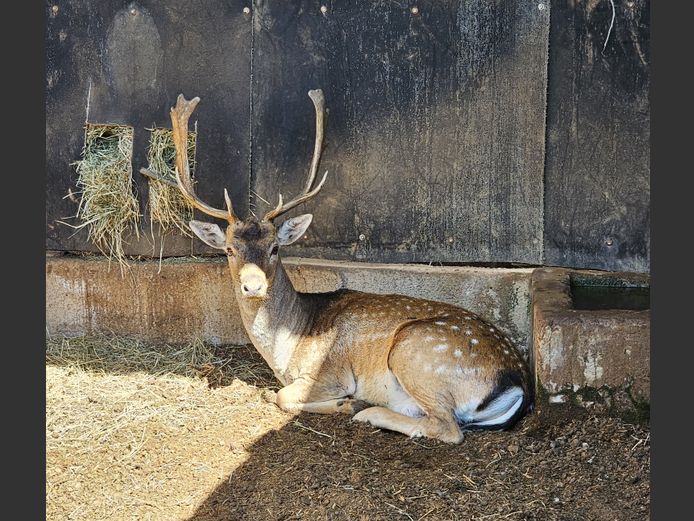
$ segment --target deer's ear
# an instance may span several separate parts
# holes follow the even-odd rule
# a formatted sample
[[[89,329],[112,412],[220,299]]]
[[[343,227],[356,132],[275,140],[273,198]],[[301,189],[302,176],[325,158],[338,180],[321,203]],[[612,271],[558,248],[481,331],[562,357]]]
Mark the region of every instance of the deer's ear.
[[[194,220],[189,221],[190,229],[205,243],[214,248],[224,250],[226,249],[226,239],[225,235],[217,224],[208,223]]]
[[[312,220],[312,214],[305,214],[291,218],[282,223],[282,224],[277,231],[277,238],[278,244],[282,246],[291,244],[302,236],[309,226]]]

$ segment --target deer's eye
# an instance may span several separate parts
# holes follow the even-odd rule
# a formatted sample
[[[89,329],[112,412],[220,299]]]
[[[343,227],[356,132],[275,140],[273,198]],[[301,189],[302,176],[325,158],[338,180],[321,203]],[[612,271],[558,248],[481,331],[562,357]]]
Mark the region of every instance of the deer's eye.
[[[280,247],[276,244],[275,243],[272,247],[271,252],[270,250],[270,255],[273,256],[277,255],[279,248]]]

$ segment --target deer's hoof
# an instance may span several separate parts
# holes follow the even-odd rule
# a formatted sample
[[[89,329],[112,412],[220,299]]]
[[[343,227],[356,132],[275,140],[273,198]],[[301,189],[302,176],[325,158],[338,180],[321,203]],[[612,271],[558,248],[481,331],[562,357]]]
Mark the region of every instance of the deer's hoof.
[[[269,390],[264,390],[261,392],[261,396],[264,401],[268,403],[277,404],[277,394],[275,391]]]

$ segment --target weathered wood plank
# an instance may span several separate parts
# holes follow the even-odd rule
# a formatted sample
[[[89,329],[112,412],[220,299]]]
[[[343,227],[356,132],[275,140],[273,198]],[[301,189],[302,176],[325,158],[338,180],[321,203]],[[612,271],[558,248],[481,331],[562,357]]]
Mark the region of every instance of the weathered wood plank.
[[[323,168],[331,172],[321,195],[296,213],[310,211],[315,214],[314,224],[300,247],[290,248],[290,253],[378,261],[421,262],[542,262],[544,126],[549,9],[540,10],[532,1],[418,1],[419,13],[413,16],[407,4],[382,1],[347,1],[331,4],[324,15],[317,1],[285,2],[277,0],[256,0],[254,7],[254,45],[252,91],[252,185],[259,197],[254,201],[259,213],[267,210],[260,197],[274,203],[280,190],[285,198],[299,192],[309,166],[314,137],[313,109],[306,91],[322,87],[329,110]]]
[[[223,186],[228,188],[235,206],[243,213],[248,208],[249,112],[251,16],[243,13],[244,2],[240,0],[195,2],[184,1],[96,2],[84,0],[71,0],[59,3],[57,12],[49,11],[46,33],[47,63],[46,135],[47,141],[47,249],[98,251],[87,239],[86,229],[78,232],[56,221],[63,220],[78,225],[80,220],[64,218],[75,215],[78,204],[63,196],[76,190],[77,173],[70,163],[80,158],[85,121],[98,124],[125,124],[134,127],[133,170],[142,212],[145,216],[140,223],[143,233],[139,241],[132,237],[125,253],[133,255],[160,255],[159,233],[155,227],[153,243],[147,211],[148,182],[137,171],[147,165],[148,129],[157,126],[170,127],[169,109],[182,91],[187,97],[200,96],[201,102],[193,118],[198,120],[197,168],[198,192],[206,201],[223,207]],[[174,234],[165,237],[163,255],[182,255],[211,251],[202,242]]]
[[[612,17],[611,2],[556,2],[553,7],[550,52],[547,157],[546,167],[545,256],[546,264],[623,271],[648,271],[650,250],[650,119],[649,96],[650,70],[650,4],[648,0],[615,0],[615,23],[605,47]]]

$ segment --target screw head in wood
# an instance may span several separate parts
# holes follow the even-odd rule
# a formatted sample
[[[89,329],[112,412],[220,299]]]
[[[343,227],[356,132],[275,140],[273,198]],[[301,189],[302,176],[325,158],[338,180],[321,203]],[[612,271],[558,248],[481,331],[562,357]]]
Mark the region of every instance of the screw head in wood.
[[[418,15],[419,13],[419,8],[416,6],[412,6],[410,9],[411,14],[414,15]]]
[[[320,10],[322,14],[326,14],[328,10],[327,6],[325,5],[321,5]]]
[[[244,6],[246,7],[243,7],[243,13],[247,15],[248,14],[250,14],[250,8],[248,6]]]
[[[364,241],[366,238],[365,234],[361,233],[358,237],[360,241]]]
[[[537,7],[538,9],[538,10],[542,11],[546,9],[546,5],[543,3],[539,3]]]

